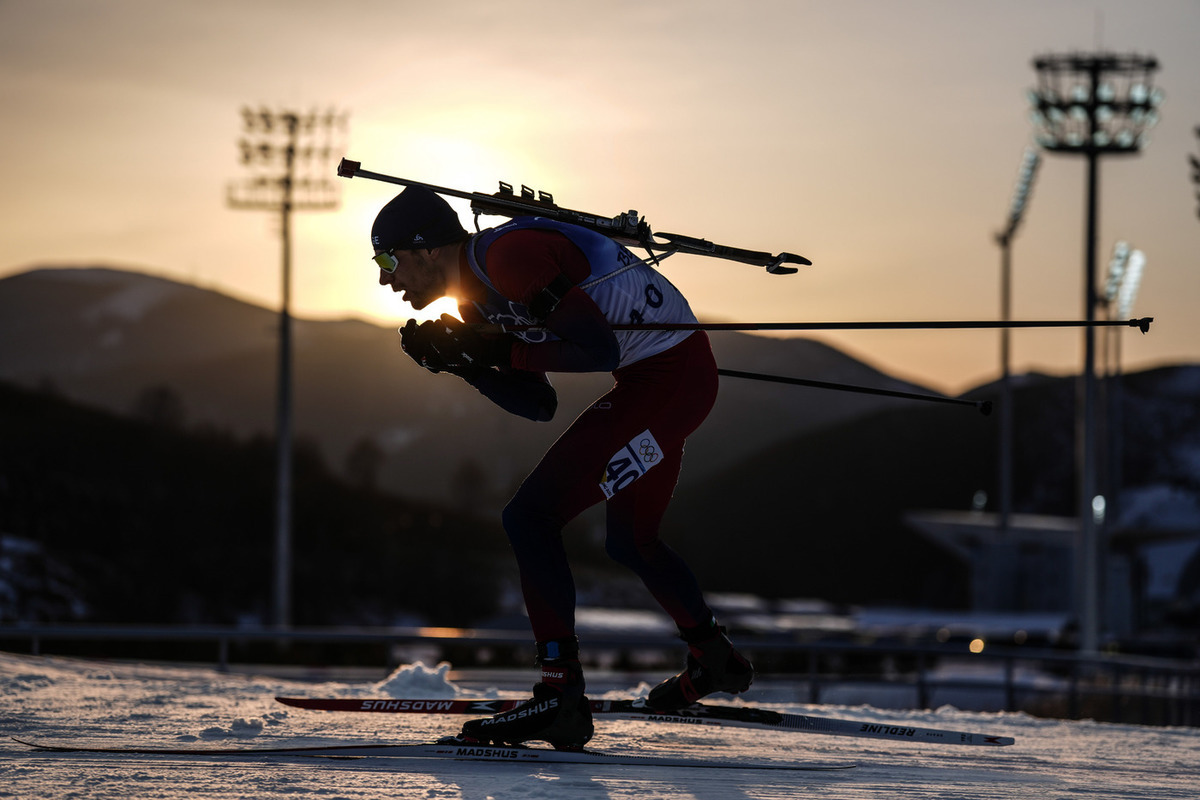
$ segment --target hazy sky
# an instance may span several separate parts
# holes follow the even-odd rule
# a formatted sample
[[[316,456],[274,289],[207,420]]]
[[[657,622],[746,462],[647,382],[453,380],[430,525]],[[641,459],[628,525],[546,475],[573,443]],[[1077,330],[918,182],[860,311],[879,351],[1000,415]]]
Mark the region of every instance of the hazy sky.
[[[1100,272],[1118,238],[1146,252],[1148,269],[1133,314],[1157,317],[1149,336],[1123,329],[1125,369],[1200,359],[1200,221],[1187,158],[1200,152],[1200,3],[1195,0],[1009,0],[1003,3],[960,0],[694,0],[579,2],[351,0],[0,0],[1,275],[49,264],[104,264],[150,270],[275,307],[281,297],[278,222],[270,213],[227,208],[226,185],[246,175],[237,158],[243,107],[340,109],[350,114],[344,154],[371,170],[474,191],[494,191],[498,179],[549,191],[565,206],[609,215],[635,207],[655,228],[748,248],[801,253],[815,262],[798,275],[780,278],[736,263],[677,256],[664,269],[703,317],[732,321],[995,319],[999,312],[999,252],[993,237],[1004,223],[1024,148],[1032,139],[1025,92],[1033,83],[1035,54],[1097,49],[1155,55],[1163,66],[1155,78],[1167,97],[1145,153],[1101,162]],[[394,325],[410,310],[376,283],[368,237],[370,221],[396,187],[357,179],[340,181],[341,209],[295,214],[293,308],[302,317],[358,316]],[[1084,165],[1081,157],[1046,157],[1014,250],[1014,316],[1019,319],[1079,318],[1083,315]],[[824,337],[882,369],[949,391],[959,391],[998,374],[997,333],[872,333]],[[1075,372],[1083,362],[1080,332],[1018,332],[1012,341],[1016,369]]]

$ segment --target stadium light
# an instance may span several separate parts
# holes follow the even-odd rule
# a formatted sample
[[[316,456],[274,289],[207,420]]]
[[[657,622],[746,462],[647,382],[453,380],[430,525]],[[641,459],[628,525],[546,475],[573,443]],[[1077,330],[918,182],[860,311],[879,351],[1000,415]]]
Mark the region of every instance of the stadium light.
[[[242,163],[249,175],[228,185],[227,204],[233,208],[271,211],[281,215],[282,277],[278,359],[276,435],[277,459],[273,623],[281,628],[291,625],[292,377],[290,296],[291,292],[291,213],[297,210],[334,210],[339,204],[338,189],[333,180],[332,138],[345,131],[347,115],[331,111],[320,117],[315,111],[305,115],[289,110],[241,109],[245,135],[238,143]],[[313,158],[313,152],[327,154],[322,158]],[[313,145],[313,140],[321,140],[320,148]]]
[[[1085,156],[1087,165],[1085,240],[1085,312],[1088,323],[1094,320],[1099,302],[1096,281],[1096,248],[1098,213],[1098,161],[1102,155],[1134,155],[1148,142],[1147,131],[1157,123],[1164,93],[1152,83],[1159,62],[1154,57],[1105,53],[1037,56],[1033,62],[1037,77],[1036,87],[1029,91],[1036,143],[1049,153]],[[1076,599],[1080,633],[1079,649],[1085,653],[1097,653],[1100,623],[1099,573],[1102,550],[1092,505],[1097,492],[1095,329],[1089,325],[1084,332],[1083,390],[1077,413],[1077,428],[1082,432],[1077,441],[1079,538]]]

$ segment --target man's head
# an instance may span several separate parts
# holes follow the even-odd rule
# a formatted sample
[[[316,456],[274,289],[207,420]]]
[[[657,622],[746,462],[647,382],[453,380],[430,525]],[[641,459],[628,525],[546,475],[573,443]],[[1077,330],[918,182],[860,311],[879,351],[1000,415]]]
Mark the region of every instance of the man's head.
[[[395,250],[427,250],[456,242],[466,238],[468,234],[463,228],[456,213],[443,198],[431,190],[422,186],[409,186],[386,205],[377,215],[371,231],[372,245],[377,253]]]
[[[445,200],[429,189],[419,186],[410,186],[388,203],[377,215],[371,235],[376,261],[380,268],[380,285],[390,285],[395,292],[404,292],[404,299],[417,310],[423,308],[446,294],[447,286],[446,274],[450,261],[442,256],[453,248],[448,247],[466,239],[468,234],[462,227],[457,215]]]

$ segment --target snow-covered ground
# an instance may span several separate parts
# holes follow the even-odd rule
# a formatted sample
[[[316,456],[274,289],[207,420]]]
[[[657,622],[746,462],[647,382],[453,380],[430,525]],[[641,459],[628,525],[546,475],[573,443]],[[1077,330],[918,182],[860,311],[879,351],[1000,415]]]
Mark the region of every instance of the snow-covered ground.
[[[457,730],[461,717],[313,712],[287,708],[273,701],[275,695],[476,697],[476,684],[452,683],[446,668],[404,667],[381,682],[321,683],[229,674],[190,668],[0,654],[0,798],[297,798],[608,798],[726,800],[788,797],[893,798],[1181,798],[1200,798],[1200,729],[1147,727],[1038,719],[1022,714],[971,713],[944,708],[929,712],[885,710],[868,707],[770,703],[775,709],[816,715],[1015,736],[1017,745],[1003,748],[913,744],[789,732],[662,726],[633,721],[600,721],[592,747],[606,751],[776,761],[856,762],[857,769],[828,773],[573,765],[528,765],[399,759],[394,762],[284,758],[269,761],[211,757],[82,755],[31,751],[9,737],[88,738],[120,743],[258,745],[306,740],[421,741]],[[489,696],[521,696],[528,685],[486,691]],[[645,685],[629,685],[620,694],[645,692]]]

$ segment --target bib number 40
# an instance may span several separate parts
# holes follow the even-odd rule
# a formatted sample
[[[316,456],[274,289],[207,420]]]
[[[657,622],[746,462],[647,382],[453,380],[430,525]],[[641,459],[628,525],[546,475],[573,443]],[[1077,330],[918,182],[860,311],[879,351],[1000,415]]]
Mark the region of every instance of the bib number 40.
[[[651,432],[647,429],[634,437],[623,447],[609,459],[599,485],[606,497],[610,499],[619,491],[626,487],[662,460],[662,451]]]

